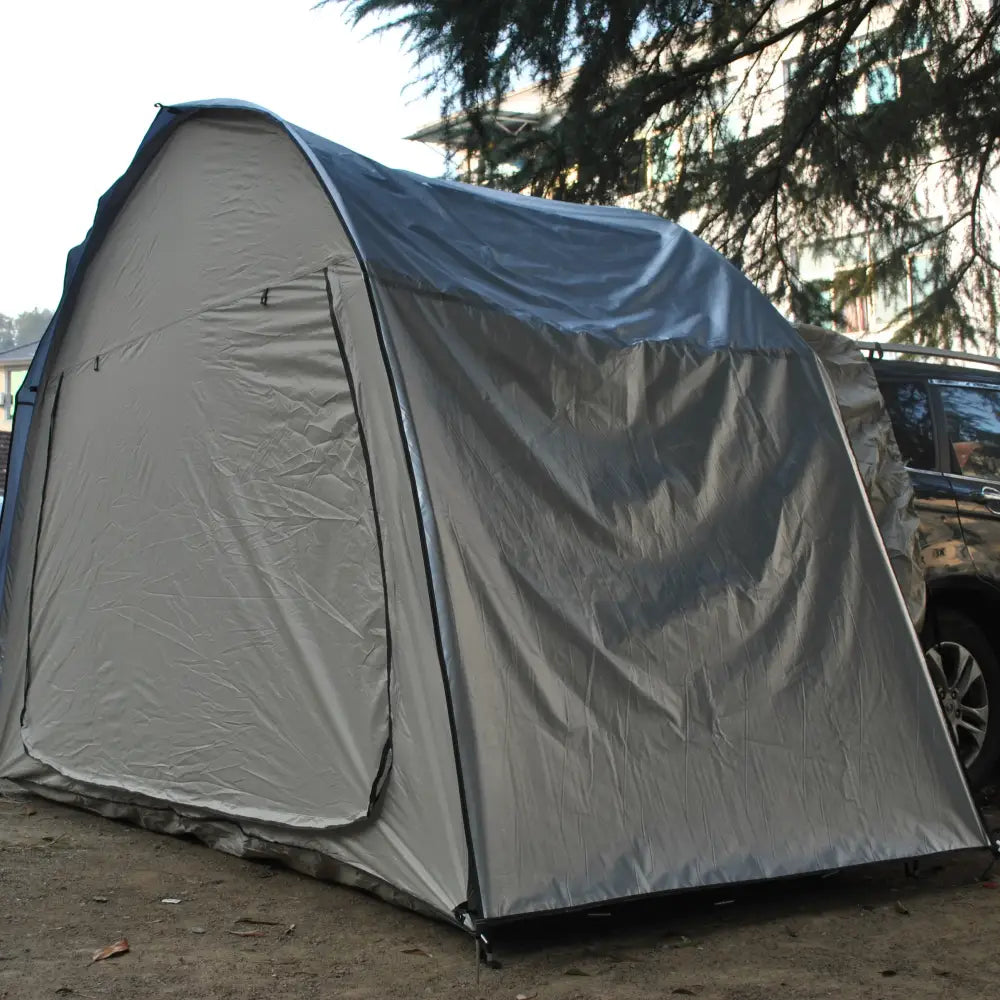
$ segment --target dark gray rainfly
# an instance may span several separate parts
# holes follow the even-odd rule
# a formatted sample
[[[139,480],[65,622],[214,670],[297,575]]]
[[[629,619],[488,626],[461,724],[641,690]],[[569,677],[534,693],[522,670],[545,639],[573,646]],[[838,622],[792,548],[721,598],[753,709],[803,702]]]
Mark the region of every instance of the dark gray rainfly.
[[[102,199],[89,239],[70,256],[65,295],[20,395],[0,550],[5,577],[0,688],[0,773],[44,795],[361,885],[472,926],[485,921],[692,887],[749,881],[983,845],[987,838],[954,754],[820,360],[742,275],[685,230],[644,214],[526,199],[389,170],[246,104],[213,101],[161,110],[125,176]]]

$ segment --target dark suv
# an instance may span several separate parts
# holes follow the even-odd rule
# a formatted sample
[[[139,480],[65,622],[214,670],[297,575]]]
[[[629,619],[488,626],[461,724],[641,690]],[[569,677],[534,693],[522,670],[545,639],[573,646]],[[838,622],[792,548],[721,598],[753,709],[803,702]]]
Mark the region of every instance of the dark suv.
[[[922,639],[931,672],[961,758],[974,788],[987,783],[1000,759],[1000,361],[962,353],[907,346],[859,344],[868,353],[886,403],[899,447],[913,479],[920,522],[920,543],[926,574],[929,601]],[[905,356],[906,360],[885,360],[888,353]],[[985,370],[970,365],[991,366]]]

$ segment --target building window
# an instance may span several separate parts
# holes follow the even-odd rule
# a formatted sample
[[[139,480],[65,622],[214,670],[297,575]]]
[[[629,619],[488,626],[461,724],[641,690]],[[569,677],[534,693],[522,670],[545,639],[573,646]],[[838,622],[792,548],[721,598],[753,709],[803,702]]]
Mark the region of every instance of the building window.
[[[14,420],[14,398],[17,394],[17,390],[21,388],[21,384],[28,373],[26,368],[19,371],[13,371],[7,367],[4,371],[3,385],[4,397],[3,415],[5,420]]]
[[[868,233],[825,241],[804,249],[802,259],[801,276],[815,291],[821,301],[816,303],[825,313],[819,322],[854,335],[890,328],[916,311],[925,298],[935,290],[935,252],[930,250],[908,254],[904,262],[904,271],[894,280],[883,279],[873,286],[871,278],[876,259],[877,240]],[[929,218],[922,221],[921,226],[929,231],[940,224],[940,219]]]
[[[866,260],[860,260],[856,262],[842,263],[835,269],[832,284],[833,321],[835,326],[847,334],[856,335],[868,332],[870,328],[870,306],[868,294],[865,288],[868,266]],[[867,252],[867,238],[864,245]]]
[[[799,59],[794,57],[784,60],[782,65],[783,71],[783,81],[786,94],[786,99],[792,83],[799,71]]]
[[[640,139],[627,141],[623,149],[623,156],[624,188],[627,193],[638,194],[647,188],[647,181],[646,142]]]
[[[663,185],[672,183],[677,179],[680,144],[677,131],[655,133],[648,141],[648,152],[650,176],[650,184],[655,185]]]
[[[934,259],[932,254],[923,253],[910,255],[907,261],[907,295],[908,299],[907,306],[911,311],[919,305],[921,301],[934,291],[935,284],[932,272]]]
[[[851,295],[844,302],[840,311],[844,331],[849,334],[862,334],[869,331],[869,312],[867,295]]]
[[[908,314],[912,316],[914,312],[934,289],[935,285],[933,273],[934,257],[933,253],[919,253],[909,255],[905,262],[905,275],[899,283],[884,283],[875,290],[873,297],[874,322],[876,326],[889,326]]]
[[[741,82],[735,78],[727,78],[721,90],[718,122],[715,131],[715,139],[719,142],[733,141],[742,137],[744,127],[742,105],[740,97]]]
[[[27,374],[27,369],[15,370],[5,369],[3,385],[5,397],[4,406],[4,419],[8,421],[13,419],[15,404],[15,397]]]
[[[895,68],[887,64],[883,64],[873,67],[866,71],[865,78],[865,107],[869,108],[895,100],[899,97],[899,77]]]
[[[888,61],[871,66],[863,72],[853,96],[853,100],[849,99],[848,109],[859,115],[872,108],[898,99],[901,91],[899,66]],[[857,72],[860,62],[864,57],[864,42],[854,41],[846,47],[841,58],[841,71],[846,74]],[[792,83],[802,70],[801,63],[797,56],[783,61],[783,75],[786,100]],[[830,62],[825,58],[819,58],[814,72],[818,75],[827,71]],[[910,54],[910,61],[920,57]]]

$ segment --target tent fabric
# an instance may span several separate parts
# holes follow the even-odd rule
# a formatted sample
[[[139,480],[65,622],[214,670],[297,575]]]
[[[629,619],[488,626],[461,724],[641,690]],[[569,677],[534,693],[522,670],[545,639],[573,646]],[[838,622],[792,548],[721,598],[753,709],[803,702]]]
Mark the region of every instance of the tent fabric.
[[[855,341],[839,333],[812,325],[796,323],[796,330],[818,355],[830,380],[847,435],[885,548],[911,620],[918,633],[922,626],[926,607],[926,588],[919,538],[919,517],[916,511],[913,486],[895,439],[890,418],[873,370]]]
[[[377,536],[358,423],[331,322],[324,274],[308,274],[275,287],[266,309],[249,287],[351,252],[341,230],[308,222],[313,213],[331,214],[327,201],[283,136],[257,134],[257,159],[236,181],[225,165],[251,123],[227,121],[225,129],[194,123],[173,138],[116,220],[75,312],[73,336],[64,341],[53,404],[74,415],[53,437],[34,577],[33,694],[22,719],[23,742],[33,756],[70,776],[250,818],[309,828],[342,825],[366,817],[389,745],[385,602]],[[257,273],[228,268],[212,248],[220,240],[239,241]],[[171,687],[135,686],[133,664],[142,658],[153,675],[179,671]],[[102,740],[92,739],[95,704],[78,697],[81,687],[101,686]],[[333,688],[328,673],[330,649],[344,666],[343,685]],[[199,185],[181,180],[192,158],[206,165]],[[184,198],[163,201],[183,183]]]
[[[376,531],[357,421],[330,323],[323,275],[310,275],[272,289],[269,307],[261,310],[256,293],[139,339],[120,351],[96,349],[89,336],[110,327],[85,325],[74,348],[103,360],[98,371],[66,359],[57,406],[75,419],[58,423],[51,452],[34,581],[31,693],[22,722],[22,740],[32,756],[71,777],[249,818],[304,828],[336,827],[366,818],[389,742],[386,613]],[[171,685],[135,684],[137,661],[150,678],[175,674]],[[99,701],[80,698],[80,691],[96,685],[103,691]]]
[[[47,795],[384,892],[468,925],[666,891],[783,876],[982,845],[988,841],[954,753],[821,360],[742,275],[684,229],[639,213],[526,199],[390,170],[246,104],[212,101],[162,110],[127,173],[100,203],[92,234],[68,262],[66,291],[19,397],[1,550],[0,773]]]
[[[224,850],[253,857],[277,856],[307,872],[323,874],[413,901],[448,917],[468,896],[468,862],[450,728],[419,541],[419,528],[396,419],[364,278],[346,233],[305,158],[277,124],[262,116],[219,112],[210,120],[192,117],[175,130],[154,125],[150,138],[125,181],[126,190],[113,189],[103,200],[93,233],[84,248],[71,254],[66,294],[39,350],[49,352],[45,371],[37,357],[21,399],[29,416],[39,394],[30,443],[18,453],[16,442],[28,440],[27,421],[20,416],[14,430],[7,512],[0,526],[0,536],[20,542],[5,551],[5,602],[0,622],[4,658],[0,684],[0,770],[43,794],[62,797],[164,832],[189,832]],[[300,546],[296,517],[311,512],[337,484],[311,483],[330,474],[317,460],[332,460],[336,446],[323,438],[350,425],[351,405],[340,373],[366,371],[354,389],[370,452],[382,458],[372,465],[388,587],[388,617],[391,631],[406,640],[372,650],[372,658],[382,661],[391,689],[391,749],[372,802],[362,780],[350,810],[331,816],[330,768],[299,778],[321,787],[310,829],[263,820],[263,801],[248,802],[241,778],[230,770],[231,793],[243,796],[239,816],[227,820],[229,806],[207,807],[208,795],[224,791],[217,761],[219,726],[230,720],[201,714],[214,728],[205,732],[205,754],[194,762],[175,758],[161,737],[156,744],[159,789],[135,783],[139,776],[148,782],[151,766],[106,785],[109,774],[91,774],[88,782],[73,778],[25,754],[21,729],[31,573],[45,471],[55,380],[69,366],[62,393],[77,378],[94,385],[94,395],[106,393],[128,369],[129,377],[164,382],[150,399],[146,420],[157,435],[166,410],[175,427],[187,434],[186,422],[204,405],[228,420],[224,427],[203,427],[198,478],[207,491],[202,496],[177,477],[152,467],[161,464],[137,437],[123,459],[145,465],[142,479],[127,482],[151,491],[149,523],[133,539],[135,557],[141,556],[148,530],[173,511],[198,528],[195,514],[214,514],[216,526],[229,527],[233,541],[264,542],[284,518],[286,551],[271,534],[271,554],[276,561]],[[152,550],[147,588],[171,599],[177,618],[160,638],[146,619],[135,626],[144,636],[141,655],[159,654],[161,666],[170,656],[165,644],[185,628],[181,641],[195,647],[203,670],[217,660],[200,635],[217,638],[216,601],[203,602],[207,613],[196,633],[180,602],[185,595],[171,595],[163,583],[162,550],[185,541],[180,537]],[[181,370],[162,360],[164,333],[179,332],[193,345],[199,330],[230,356],[230,375],[258,392],[233,392],[219,368],[198,371],[198,380],[179,377],[198,359],[176,358]],[[252,631],[233,632],[231,646],[261,644],[275,653],[294,646],[279,628],[281,609],[276,602]],[[267,426],[275,430],[274,455],[263,450],[272,443],[251,426],[236,428],[219,406],[239,398],[254,402],[254,420],[271,409]],[[282,693],[258,688],[228,674],[199,679],[230,699],[228,707]],[[243,249],[249,226],[264,230],[264,219],[288,219],[264,241],[272,247],[290,231],[292,237],[279,258]],[[306,436],[296,442],[293,428],[277,427],[277,415],[292,416],[304,405],[325,402],[330,406],[316,427],[301,419]],[[192,259],[195,245],[223,247],[217,224],[239,233],[228,254],[213,253],[213,279],[201,281],[208,258]],[[95,727],[111,715],[105,690],[89,684],[77,696],[87,696]],[[243,465],[210,468],[223,435],[241,450]],[[95,529],[115,528],[115,513],[124,501],[130,518],[137,514],[123,490],[105,505],[102,522]],[[76,434],[62,397],[51,443],[60,451],[63,432]],[[228,480],[240,488],[244,529],[237,538],[231,509],[235,491],[219,492]],[[275,492],[291,480],[304,488],[298,510],[289,508],[287,490],[278,511]],[[174,564],[174,570],[218,574],[211,548],[196,563]],[[187,799],[192,768],[200,769],[208,786],[197,807]],[[304,291],[291,298],[283,285],[312,281],[322,301],[322,317],[312,293],[304,309]],[[293,584],[297,566],[261,565],[261,574]],[[295,702],[283,707],[286,731],[295,738],[299,712],[310,708]],[[255,470],[264,462],[272,479],[256,498],[250,494]],[[137,414],[114,410],[112,433],[124,435]],[[311,393],[298,386],[310,345],[314,351]],[[185,696],[148,675],[142,683],[168,698]],[[334,323],[354,334],[339,359]],[[317,586],[329,586],[337,563],[309,583],[311,599]],[[92,338],[100,360],[79,353],[80,337]],[[369,820],[340,825],[357,812],[362,790]],[[178,662],[191,678],[193,653],[178,652]],[[183,475],[187,460],[183,454],[172,454],[169,463]],[[187,224],[174,226],[181,201],[190,208]],[[90,448],[99,449],[104,428],[92,429]],[[253,451],[239,436],[255,434],[262,450]],[[270,336],[288,315],[305,317]],[[326,649],[328,667],[342,665],[334,650]],[[138,581],[134,575],[121,603],[129,602]],[[333,826],[337,819],[336,841],[318,827]],[[259,382],[261,371],[274,367],[274,378]],[[345,522],[329,516],[322,523],[333,528]],[[224,165],[226,187],[214,186]],[[155,226],[136,228],[143,218],[155,219]],[[379,762],[368,752],[363,771]],[[50,471],[49,494],[61,474]],[[116,231],[128,236],[128,246],[116,242]],[[270,288],[267,307],[259,305],[264,289]],[[260,776],[274,788],[278,774]],[[87,628],[84,622],[67,622],[65,628]],[[146,312],[136,312],[136,302],[149,302]],[[234,651],[228,664],[243,666]],[[183,490],[189,503],[185,509],[178,496]],[[279,708],[265,705],[271,720]],[[280,178],[295,178],[296,185],[286,186]],[[187,544],[188,554],[199,557],[194,545]],[[287,598],[287,585],[274,598]],[[228,702],[213,698],[219,710]],[[371,752],[379,741],[368,737]],[[119,760],[131,751],[121,746]]]

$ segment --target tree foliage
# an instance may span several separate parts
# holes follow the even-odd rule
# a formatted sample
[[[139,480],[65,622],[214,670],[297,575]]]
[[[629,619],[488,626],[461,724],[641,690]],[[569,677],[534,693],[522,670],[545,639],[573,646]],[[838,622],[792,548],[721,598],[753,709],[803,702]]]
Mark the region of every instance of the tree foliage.
[[[30,343],[41,339],[53,315],[53,311],[49,309],[34,309],[20,313],[14,322],[18,344]]]
[[[6,350],[16,345],[16,330],[13,318],[1,313],[0,314],[0,351]]]
[[[1000,5],[987,0],[762,0],[753,3],[707,0],[327,0],[344,4],[356,21],[403,28],[422,84],[441,94],[443,112],[471,123],[484,164],[517,164],[516,169],[486,171],[489,182],[569,200],[606,203],[633,194],[642,206],[690,225],[799,319],[814,320],[860,296],[879,295],[892,306],[897,338],[996,345],[998,318],[997,202],[992,182],[1000,141]],[[547,95],[554,114],[514,136],[495,126],[495,112],[505,92],[527,81],[538,83]],[[838,258],[837,276],[826,283],[809,274],[808,262],[822,252]],[[638,157],[657,182],[636,195]]]
[[[35,308],[31,310],[22,312],[15,317],[11,317],[0,313],[0,350],[7,350],[19,345],[31,343],[40,339],[53,315],[52,310]]]

